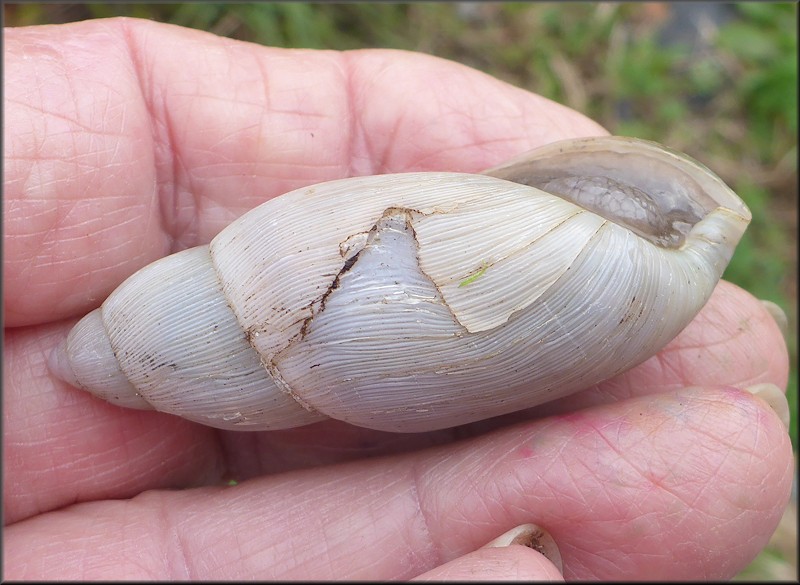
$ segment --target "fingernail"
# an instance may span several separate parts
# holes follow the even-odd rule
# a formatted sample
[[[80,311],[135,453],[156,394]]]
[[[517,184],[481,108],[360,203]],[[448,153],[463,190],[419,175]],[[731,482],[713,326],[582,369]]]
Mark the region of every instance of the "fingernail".
[[[784,393],[775,385],[770,383],[762,383],[747,387],[744,389],[767,403],[778,416],[788,432],[790,421],[790,412],[788,403]]]
[[[766,300],[759,300],[764,307],[771,315],[776,322],[783,335],[784,339],[788,341],[789,331],[789,325],[786,313],[776,303]]]
[[[542,554],[558,568],[559,572],[563,573],[563,565],[561,556],[558,548],[554,540],[548,532],[535,524],[524,524],[510,530],[487,544],[483,548],[505,547],[516,544],[531,548]]]

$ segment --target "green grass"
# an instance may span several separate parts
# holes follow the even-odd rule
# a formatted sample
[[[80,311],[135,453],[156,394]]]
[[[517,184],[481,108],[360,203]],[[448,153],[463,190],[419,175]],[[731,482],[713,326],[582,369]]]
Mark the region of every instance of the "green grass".
[[[274,46],[340,49],[383,47],[420,51],[459,61],[574,108],[597,120],[613,133],[656,140],[691,155],[710,167],[743,197],[753,213],[753,220],[724,276],[760,298],[771,300],[786,310],[790,325],[791,375],[787,393],[793,413],[797,412],[797,63],[797,5],[792,3],[748,3],[736,4],[732,20],[718,28],[707,28],[707,44],[701,51],[687,45],[662,46],[658,40],[675,6],[665,3],[512,3],[316,4],[294,3],[246,4],[29,4],[4,6],[7,26],[55,23],[119,15],[136,16],[206,30],[229,37]],[[797,451],[797,419],[792,418],[792,443]]]

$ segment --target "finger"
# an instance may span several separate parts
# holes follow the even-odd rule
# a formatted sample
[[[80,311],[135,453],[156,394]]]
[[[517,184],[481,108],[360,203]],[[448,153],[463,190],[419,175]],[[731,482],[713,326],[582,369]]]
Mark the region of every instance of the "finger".
[[[21,522],[5,530],[6,576],[10,578],[79,578],[312,579],[409,579],[471,552],[507,528],[531,521],[549,531],[560,549],[566,579],[729,579],[746,565],[767,542],[789,497],[793,473],[792,449],[785,427],[766,403],[741,390],[708,388],[635,398],[569,415],[523,424],[458,444],[419,453],[283,474],[230,487],[173,492],[151,491],[133,500],[83,504]]]
[[[537,552],[522,546],[517,545],[503,548],[480,549],[453,560],[415,577],[412,581],[480,581],[484,582],[505,581],[563,581],[563,578],[553,565]]]
[[[40,326],[6,333],[4,353],[7,360],[3,373],[4,474],[3,481],[4,522],[9,523],[76,502],[107,498],[131,497],[147,489],[202,485],[219,480],[224,472],[224,459],[214,429],[193,424],[165,414],[116,408],[102,401],[87,400],[84,392],[59,383],[49,376],[45,364],[48,351],[63,335],[62,327]]]
[[[413,170],[477,171],[539,144],[573,136],[606,134],[601,128],[578,113],[463,66],[420,54],[381,50],[344,53],[273,49],[143,20],[113,19],[7,30],[5,58],[6,75],[5,314],[7,326],[39,323],[87,312],[134,270],[172,251],[207,242],[235,217],[269,198],[304,185],[354,175]]]
[[[781,339],[770,319],[758,317],[763,305],[740,288],[724,283],[719,286],[698,318],[700,332],[713,330],[710,322],[726,328],[728,334],[705,338],[708,346],[703,348],[702,341],[692,337],[684,343],[681,336],[671,345],[686,348],[685,357],[676,351],[668,359],[677,359],[674,367],[660,368],[661,358],[654,358],[623,376],[624,382],[615,379],[573,399],[566,398],[554,406],[546,405],[521,413],[436,432],[400,435],[360,428],[333,421],[289,430],[255,433],[219,432],[163,414],[119,408],[53,379],[46,369],[45,356],[65,334],[69,324],[6,332],[4,383],[5,459],[4,492],[6,521],[13,521],[75,502],[106,498],[126,498],[146,489],[189,486],[218,482],[225,473],[240,480],[273,473],[419,449],[479,434],[515,422],[539,417],[547,410],[565,412],[588,406],[593,402],[614,401],[631,396],[673,391],[681,383],[688,386],[717,384],[742,387],[766,381],[785,388],[788,367]],[[716,355],[720,365],[709,375],[710,360],[698,356]],[[740,322],[749,323],[746,337],[737,329]],[[54,465],[47,453],[58,453],[58,465]]]

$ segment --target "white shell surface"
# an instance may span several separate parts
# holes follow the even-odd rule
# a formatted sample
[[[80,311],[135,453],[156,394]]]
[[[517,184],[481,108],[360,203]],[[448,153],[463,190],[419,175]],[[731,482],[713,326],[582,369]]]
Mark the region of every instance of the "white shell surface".
[[[453,173],[411,173],[344,179],[299,189],[264,204],[236,220],[207,246],[180,252],[147,266],[124,282],[100,308],[81,320],[50,361],[57,376],[120,405],[165,411],[215,427],[243,430],[290,428],[331,417],[369,428],[407,432],[449,427],[529,407],[583,389],[626,370],[656,353],[684,328],[710,296],[751,216],[745,205],[723,183],[700,164],[643,141],[610,137],[577,140],[548,146],[480,175]]]
[[[583,210],[571,203],[532,188],[478,175],[450,173],[409,173],[333,181],[287,194],[246,214],[220,233],[211,244],[211,253],[227,295],[244,328],[253,336],[254,345],[267,359],[284,348],[301,330],[346,263],[339,248],[359,234],[366,235],[389,209],[403,209],[415,212],[419,263],[446,297],[459,322],[470,331],[485,330],[507,320],[510,313],[533,300],[537,293],[518,289],[523,300],[504,298],[505,291],[478,292],[458,285],[481,269],[483,263],[495,263],[518,252]],[[569,250],[562,246],[559,269],[563,271],[580,248],[579,242]],[[489,290],[502,276],[486,272],[484,289]],[[503,227],[504,223],[518,228],[524,224],[521,235]],[[498,303],[508,308],[497,310]],[[552,273],[541,278],[552,279]]]
[[[298,426],[319,420],[325,417],[308,411],[276,386],[263,366],[258,355],[248,343],[241,328],[227,304],[209,257],[208,247],[202,246],[168,256],[140,270],[109,296],[102,307],[102,319],[120,368],[142,396],[153,408],[221,428],[277,429]]]
[[[538,189],[483,176],[448,173],[411,173],[336,181],[289,193],[247,214],[226,229],[211,243],[211,253],[230,304],[271,373],[301,402],[332,417],[368,427],[396,431],[418,431],[451,426],[535,405],[600,381],[629,368],[656,352],[679,332],[707,300],[725,263],[717,257],[719,245],[692,233],[681,250],[664,249],[603,218]],[[706,251],[693,251],[691,243],[699,238]],[[363,247],[357,257],[350,246],[354,241]]]
[[[390,430],[417,431],[443,427],[517,410],[573,392],[631,367],[672,339],[687,323],[707,298],[697,279],[715,281],[712,271],[684,264],[677,253],[664,257],[622,228],[604,221],[556,284],[545,289],[538,298],[499,327],[471,333],[457,322],[434,285],[415,265],[415,242],[409,231],[397,222],[379,232],[382,241],[369,247],[326,300],[324,309],[309,324],[306,335],[274,359],[284,378],[307,401],[330,416],[362,426]],[[524,288],[525,276],[520,274],[513,282]],[[480,285],[481,278],[466,286]]]

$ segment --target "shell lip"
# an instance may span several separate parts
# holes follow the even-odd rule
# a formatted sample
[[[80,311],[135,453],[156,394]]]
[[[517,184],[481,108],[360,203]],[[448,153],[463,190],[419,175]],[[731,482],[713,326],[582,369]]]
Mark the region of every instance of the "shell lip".
[[[520,155],[507,162],[483,171],[486,175],[527,185],[563,198],[626,228],[643,238],[664,248],[681,249],[693,233],[704,233],[708,227],[698,227],[710,217],[722,216],[711,222],[724,233],[717,240],[738,242],[752,216],[744,202],[715,174],[704,165],[691,157],[647,140],[621,136],[594,136],[554,142]]]

